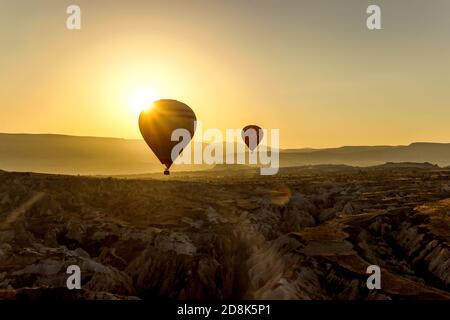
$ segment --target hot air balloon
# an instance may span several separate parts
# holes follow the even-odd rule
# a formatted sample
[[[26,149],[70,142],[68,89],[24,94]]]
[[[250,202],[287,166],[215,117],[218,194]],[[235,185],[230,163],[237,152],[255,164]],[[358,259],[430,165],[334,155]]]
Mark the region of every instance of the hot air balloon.
[[[249,149],[252,151],[257,147],[262,140],[264,135],[263,131],[259,126],[255,125],[248,125],[242,129],[242,138]]]
[[[171,140],[172,132],[177,129],[185,129],[190,132],[190,137],[194,136],[196,118],[195,114],[191,108],[185,104],[176,100],[164,99],[153,102],[153,107],[140,113],[139,120],[139,125],[140,131],[146,143],[165,167],[164,174],[169,175],[169,170],[175,159],[172,159],[171,154],[172,148],[180,142]],[[187,140],[186,145],[190,142]]]

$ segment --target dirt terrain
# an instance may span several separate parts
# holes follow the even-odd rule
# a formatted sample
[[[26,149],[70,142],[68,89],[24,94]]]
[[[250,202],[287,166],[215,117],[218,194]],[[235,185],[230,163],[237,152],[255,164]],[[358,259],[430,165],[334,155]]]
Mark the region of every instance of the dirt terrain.
[[[390,165],[364,169],[342,166],[323,166],[282,169],[276,177],[259,176],[256,169],[234,170],[215,170],[164,177],[157,175],[147,178],[107,178],[0,172],[0,299],[324,299],[450,299],[450,171],[431,166],[396,166]],[[66,267],[79,264],[82,272],[82,290],[66,289]],[[366,267],[374,264],[381,268],[381,290],[368,290],[366,286]]]

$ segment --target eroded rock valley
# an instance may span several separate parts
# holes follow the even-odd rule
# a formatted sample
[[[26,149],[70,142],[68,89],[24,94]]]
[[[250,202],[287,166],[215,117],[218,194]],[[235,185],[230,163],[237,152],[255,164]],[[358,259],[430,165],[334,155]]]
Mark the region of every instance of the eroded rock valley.
[[[307,299],[450,299],[450,171],[441,169],[402,169],[382,168],[362,169],[320,166],[309,168],[286,168],[274,177],[259,176],[256,170],[228,171],[212,170],[184,175],[180,173],[167,178],[109,178],[0,172],[0,299]],[[68,265],[79,265],[82,273],[82,290],[68,290],[66,286]],[[378,265],[381,269],[381,290],[369,290],[366,285],[368,265]]]

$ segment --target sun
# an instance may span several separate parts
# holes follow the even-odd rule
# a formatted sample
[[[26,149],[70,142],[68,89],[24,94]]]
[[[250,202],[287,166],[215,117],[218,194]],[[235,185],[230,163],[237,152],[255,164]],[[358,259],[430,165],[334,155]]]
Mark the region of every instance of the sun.
[[[157,100],[157,94],[153,89],[149,88],[138,88],[131,92],[128,103],[129,107],[134,113],[139,114],[143,111],[151,108],[153,102]]]

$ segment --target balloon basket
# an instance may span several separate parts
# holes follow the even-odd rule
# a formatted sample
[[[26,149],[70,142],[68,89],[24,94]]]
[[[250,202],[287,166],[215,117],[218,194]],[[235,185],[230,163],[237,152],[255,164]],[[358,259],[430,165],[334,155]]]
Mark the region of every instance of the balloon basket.
[[[167,169],[165,170],[164,171],[164,175],[170,175],[170,171]]]

